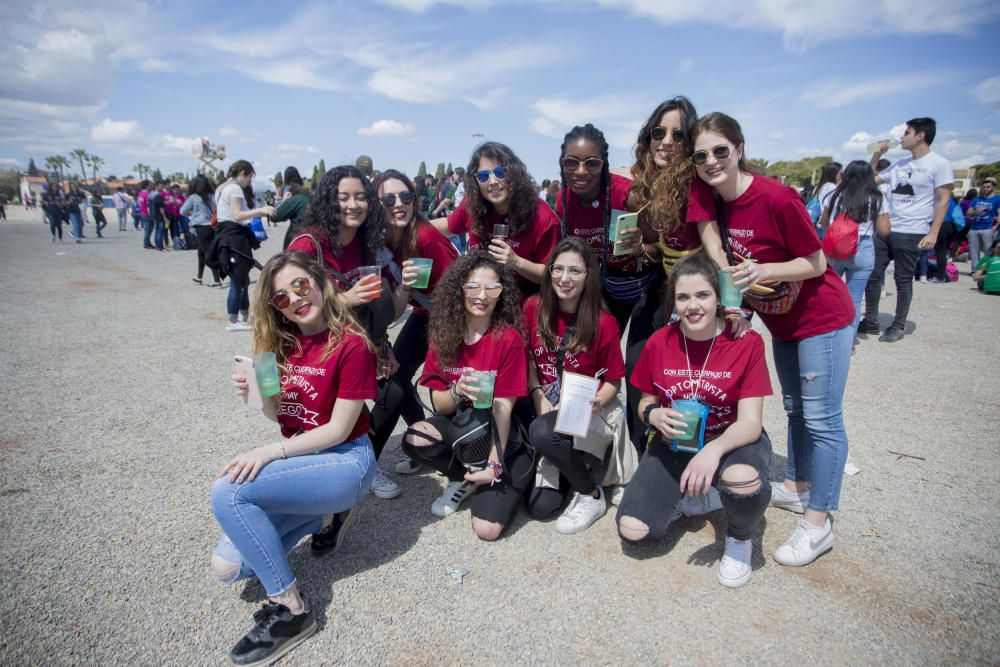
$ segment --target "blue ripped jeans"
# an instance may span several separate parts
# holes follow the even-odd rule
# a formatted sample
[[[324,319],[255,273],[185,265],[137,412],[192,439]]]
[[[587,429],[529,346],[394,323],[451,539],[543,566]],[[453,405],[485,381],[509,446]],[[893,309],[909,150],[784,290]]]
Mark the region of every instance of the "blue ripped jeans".
[[[287,559],[287,553],[306,535],[317,532],[322,526],[322,516],[346,511],[358,503],[368,491],[375,476],[376,467],[371,442],[366,434],[355,439],[316,453],[272,461],[263,468],[253,482],[231,483],[224,477],[214,481],[211,492],[211,506],[223,533],[213,553],[228,561],[241,564],[227,584],[256,574],[269,597],[280,595],[296,582]]]
[[[817,511],[832,511],[838,509],[842,478],[848,452],[848,444],[843,415],[843,399],[851,358],[851,350],[855,329],[852,324],[834,331],[793,342],[772,341],[772,351],[788,420],[786,478],[811,484],[808,508]]]

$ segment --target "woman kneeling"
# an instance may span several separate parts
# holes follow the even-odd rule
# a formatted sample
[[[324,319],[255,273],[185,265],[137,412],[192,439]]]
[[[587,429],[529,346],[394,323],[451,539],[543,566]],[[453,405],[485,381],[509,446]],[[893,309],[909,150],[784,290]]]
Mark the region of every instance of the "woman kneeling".
[[[335,289],[322,266],[312,257],[298,251],[274,256],[262,270],[253,302],[253,351],[274,353],[281,371],[280,398],[263,400],[263,414],[280,425],[284,439],[233,457],[221,470],[212,488],[211,506],[223,532],[211,560],[212,575],[228,584],[255,575],[269,596],[262,610],[254,614],[255,626],[231,649],[230,660],[241,665],[270,663],[312,634],[316,628],[316,617],[301,595],[285,554],[302,538],[330,524],[338,524],[341,538],[356,506],[372,484],[376,469],[363,401],[377,397],[375,351],[345,305],[335,295]],[[240,372],[233,376],[238,395],[248,396],[248,378]]]
[[[762,427],[763,397],[772,394],[761,336],[749,330],[738,339],[728,332],[720,307],[717,266],[700,253],[681,260],[672,271],[664,310],[676,309],[679,319],[652,334],[629,380],[643,392],[638,409],[654,437],[624,495],[617,517],[620,536],[628,541],[662,538],[672,520],[682,514],[677,509],[682,496],[706,495],[714,485],[719,491],[728,522],[725,550],[717,575],[719,583],[729,587],[743,586],[751,579],[751,537],[769,502],[768,465],[772,446]]]

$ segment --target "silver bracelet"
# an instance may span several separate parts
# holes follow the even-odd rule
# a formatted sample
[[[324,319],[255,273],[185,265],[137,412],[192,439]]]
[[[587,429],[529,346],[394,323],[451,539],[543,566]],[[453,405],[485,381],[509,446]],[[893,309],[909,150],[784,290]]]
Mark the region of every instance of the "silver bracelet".
[[[283,442],[279,442],[279,446],[281,447],[282,453],[282,459],[287,459],[287,456]]]

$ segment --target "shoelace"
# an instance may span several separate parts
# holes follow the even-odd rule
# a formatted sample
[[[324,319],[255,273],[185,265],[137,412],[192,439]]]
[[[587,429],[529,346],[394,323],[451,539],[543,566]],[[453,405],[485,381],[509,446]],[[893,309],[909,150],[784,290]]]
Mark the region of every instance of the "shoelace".
[[[253,617],[255,622],[255,626],[248,634],[252,635],[256,638],[269,629],[278,616],[285,607],[278,603],[268,602],[263,605],[261,609],[254,613]]]

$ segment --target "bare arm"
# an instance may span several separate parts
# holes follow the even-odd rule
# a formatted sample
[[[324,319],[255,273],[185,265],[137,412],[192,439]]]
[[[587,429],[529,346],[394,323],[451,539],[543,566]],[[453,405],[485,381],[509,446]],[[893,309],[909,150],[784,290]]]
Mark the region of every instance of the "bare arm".
[[[936,243],[937,237],[947,212],[950,202],[953,184],[949,184],[944,186],[935,187],[935,197],[936,201],[935,212],[930,231],[926,236],[922,238],[918,245],[918,249],[925,250],[932,248]]]
[[[876,217],[875,224],[876,229],[879,235],[883,237],[888,237],[890,230],[890,223],[888,213],[881,213]]]
[[[826,269],[826,259],[823,252],[820,250],[806,257],[798,257],[785,262],[760,264],[760,263],[747,262],[744,268],[734,271],[734,278],[737,286],[746,289],[755,284],[766,280],[789,281],[803,281],[822,275]]]
[[[447,217],[442,217],[430,220],[431,224],[439,231],[447,237],[454,235],[449,231]]]
[[[706,252],[716,263],[721,268],[727,268],[729,264],[724,251],[720,229],[716,221],[697,222],[700,237],[704,248]]]

